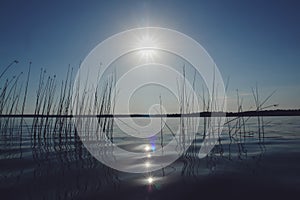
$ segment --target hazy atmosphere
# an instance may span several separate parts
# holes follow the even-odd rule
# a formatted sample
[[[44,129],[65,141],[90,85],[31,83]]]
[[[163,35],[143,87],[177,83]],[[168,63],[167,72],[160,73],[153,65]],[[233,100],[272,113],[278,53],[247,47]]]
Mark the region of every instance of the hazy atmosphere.
[[[56,75],[58,80],[62,80],[65,76],[69,65],[76,70],[87,55],[97,44],[114,34],[133,28],[150,26],[170,28],[184,33],[193,38],[203,46],[218,66],[225,83],[229,78],[228,99],[228,110],[236,110],[236,88],[243,99],[245,110],[253,105],[252,89],[257,84],[263,99],[273,91],[276,90],[269,104],[279,104],[278,108],[291,109],[300,108],[300,82],[299,78],[300,70],[300,43],[299,12],[300,4],[296,1],[242,1],[228,1],[224,2],[206,1],[144,1],[111,1],[107,2],[103,1],[25,1],[1,1],[0,11],[0,24],[1,30],[0,45],[0,66],[2,70],[13,60],[19,60],[18,64],[10,68],[7,73],[15,76],[22,71],[26,74],[30,60],[32,62],[31,77],[29,85],[29,94],[35,94],[38,79],[41,68],[45,69],[48,75]],[[30,112],[29,105],[26,111]]]
[[[292,0],[227,0],[185,0],[86,0],[46,0],[40,1],[0,0],[0,199],[120,199],[124,200],[231,199],[245,200],[272,199],[299,199],[300,193],[300,78],[300,1]]]

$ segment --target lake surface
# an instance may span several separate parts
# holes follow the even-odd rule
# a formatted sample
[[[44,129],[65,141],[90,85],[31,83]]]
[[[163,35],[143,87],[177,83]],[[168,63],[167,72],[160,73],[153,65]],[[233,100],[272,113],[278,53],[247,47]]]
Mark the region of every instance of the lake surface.
[[[77,135],[66,128],[59,133],[51,133],[52,126],[36,127],[36,137],[32,128],[32,120],[26,119],[22,126],[22,133],[18,122],[7,122],[1,118],[0,151],[0,189],[1,199],[171,199],[213,199],[217,198],[232,199],[300,199],[300,117],[263,117],[263,124],[258,125],[257,118],[248,118],[243,126],[238,126],[234,120],[229,127],[225,125],[219,140],[211,152],[204,158],[200,159],[197,155],[203,139],[203,127],[196,133],[194,142],[184,154],[172,164],[162,169],[153,172],[143,173],[127,173],[118,171],[104,165],[92,156],[86,149]],[[118,129],[114,128],[114,141],[119,147],[136,152],[150,141],[146,139],[137,139],[121,133]],[[169,120],[169,128],[164,127],[164,143],[168,143],[172,137],[171,129],[178,124],[178,119]],[[159,139],[156,145],[160,145]]]

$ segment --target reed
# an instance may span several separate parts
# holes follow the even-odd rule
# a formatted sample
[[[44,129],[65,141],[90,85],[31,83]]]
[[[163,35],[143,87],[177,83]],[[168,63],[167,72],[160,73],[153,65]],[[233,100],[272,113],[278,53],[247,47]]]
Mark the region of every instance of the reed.
[[[26,104],[26,100],[28,91],[29,80],[30,76],[31,66],[32,62],[30,62],[29,65],[28,74],[27,72],[27,77],[25,85],[25,88],[23,100],[21,112],[22,115],[24,115],[25,108]],[[24,119],[23,118],[22,116],[20,124],[21,133],[22,134],[23,122]],[[22,136],[21,134],[21,138],[22,138]]]
[[[82,83],[79,78],[78,82],[74,84],[74,78],[73,69],[69,66],[64,80],[59,85],[55,75],[52,76],[48,75],[45,69],[41,69],[36,94],[35,102],[33,123],[31,129],[32,137],[35,139],[45,138],[50,134],[56,135],[59,139],[75,137],[77,131],[75,125],[80,124],[79,119],[73,119],[61,116],[70,116],[83,114],[89,114],[101,116],[109,114],[114,115],[115,99],[118,93],[113,90],[116,80],[116,70],[105,81],[97,83],[95,93],[91,96],[79,95],[79,92],[86,92],[90,89],[86,82]],[[4,86],[0,88],[0,114],[9,114],[7,115],[19,114],[24,115],[27,103],[27,99],[30,77],[32,63],[30,61],[24,85],[19,83],[23,73],[20,73],[10,79],[2,80]],[[180,109],[179,110],[181,114],[193,112],[195,100],[191,93],[187,94],[186,84],[186,65],[182,67],[183,82],[177,82]],[[226,121],[228,134],[230,139],[238,135],[240,139],[245,139],[247,135],[246,126],[247,119],[243,117],[238,118]],[[202,94],[199,96],[202,101],[202,111],[208,112],[221,108],[216,108],[216,103],[218,91],[215,85],[215,78],[213,74],[213,88],[211,96],[205,92],[204,86],[202,86]],[[99,117],[97,120],[96,132],[100,133],[99,137],[105,133],[108,138],[113,140],[113,128],[114,120],[107,117]],[[186,127],[194,122],[180,118],[180,127],[181,131],[179,144],[182,150],[186,150],[185,143],[192,138],[186,138]],[[257,85],[256,88],[252,89],[256,110],[259,111],[266,108],[265,104],[270,99],[274,92],[261,102]],[[1,133],[6,133],[10,126],[14,128],[16,121],[13,117],[9,119],[0,119],[0,125]],[[203,117],[203,138],[207,137],[207,132],[211,118],[209,117]],[[258,138],[264,138],[263,123],[263,118],[258,116]],[[243,112],[243,99],[241,99],[237,90],[237,112]],[[18,61],[12,61],[3,71],[0,76],[1,80],[4,75]],[[196,71],[194,71],[192,85],[194,91],[195,89],[197,80]],[[81,126],[85,126],[87,130],[91,127],[92,123],[87,121]],[[164,142],[164,134],[162,129],[160,135],[162,149]],[[24,119],[22,116],[19,126],[22,130]],[[84,91],[78,91],[83,83]],[[57,117],[49,119],[49,115],[56,115]],[[159,101],[162,107],[162,99],[160,95]],[[76,105],[72,104],[77,97]],[[220,131],[218,140],[220,145]],[[223,111],[224,105],[223,105],[220,111]],[[229,87],[227,82],[226,89]],[[59,87],[59,92],[56,91]],[[160,112],[162,115],[162,108]]]
[[[252,93],[255,104],[255,107],[257,112],[261,111],[266,108],[273,107],[279,106],[277,105],[279,104],[268,105],[270,106],[265,106],[265,102],[266,104],[275,93],[277,91],[275,90],[268,95],[265,99],[261,101],[260,98],[259,91],[257,83],[255,88],[252,88]],[[257,116],[258,132],[259,136],[259,140],[263,139],[264,141],[264,121],[263,116]]]
[[[98,140],[105,137],[113,142],[114,138],[114,118],[105,116],[108,114],[114,114],[115,100],[117,96],[117,91],[113,89],[116,83],[116,72],[113,73],[104,81],[97,83],[94,94],[88,95],[78,95],[82,92],[84,93],[89,91],[91,86],[79,78],[78,82],[74,83],[74,76],[73,69],[69,66],[67,72],[63,81],[57,80],[56,75],[49,75],[46,70],[41,69],[35,98],[34,117],[31,128],[30,135],[33,142],[32,146],[34,159],[40,162],[39,166],[44,165],[43,161],[48,159],[46,156],[50,155],[52,150],[58,153],[57,157],[62,162],[70,162],[74,159],[85,160],[88,166],[92,167],[98,163],[94,160],[84,148],[80,140],[78,131],[82,131],[88,137],[94,137]],[[18,114],[24,115],[26,111],[26,106],[29,104],[28,99],[31,68],[32,63],[30,61],[24,85],[22,80],[23,74],[19,73],[15,77],[4,79],[0,89],[0,114],[7,114],[11,115]],[[258,131],[247,130],[247,122],[250,117],[238,117],[233,119],[226,119],[227,130],[223,131],[228,134],[230,141],[228,153],[228,160],[232,159],[230,148],[234,145],[238,150],[238,159],[244,159],[247,155],[247,151],[243,144],[249,137],[253,137],[264,138],[264,122],[263,118],[258,119]],[[183,163],[182,175],[195,176],[195,170],[199,170],[199,163],[196,156],[199,150],[199,143],[194,142],[188,151],[185,145],[190,138],[187,137],[187,128],[194,121],[187,118],[180,117],[180,135],[178,143],[180,147],[180,151],[186,151],[181,159]],[[181,114],[194,112],[195,98],[188,92],[185,80],[186,76],[186,67],[183,65],[182,72],[185,81],[177,83],[180,107],[179,109]],[[15,127],[19,126],[21,130],[19,137],[22,138],[22,127],[27,123],[23,116],[19,122],[16,118],[0,118],[0,126],[1,134],[12,133],[17,133]],[[217,109],[216,103],[218,92],[214,84],[213,96],[212,100],[204,87],[200,91],[199,95],[202,105],[202,111],[210,112]],[[218,135],[218,142],[211,154],[207,155],[207,160],[212,169],[215,168],[218,157],[225,157],[226,144],[222,144],[221,136],[223,136],[219,130]],[[257,87],[253,93],[256,110],[259,111],[269,107],[265,105],[274,93],[261,100]],[[203,138],[207,137],[211,117],[203,117],[203,128],[202,133],[196,133],[192,139],[196,141],[198,135]],[[244,112],[243,100],[237,89],[236,93],[237,103],[237,113]],[[83,120],[79,118],[72,118],[73,115],[88,114],[102,116],[92,120]],[[162,149],[168,132],[161,129],[160,136],[160,143]],[[197,79],[196,72],[193,73],[192,86],[194,92],[197,87]],[[160,111],[162,115],[162,94],[159,97]],[[170,126],[164,122],[167,129],[175,136]],[[103,151],[106,156],[111,156],[112,152]],[[162,170],[163,175],[168,174],[168,168]],[[224,111],[224,103],[221,107],[221,111]],[[226,85],[226,92],[227,90],[229,80]],[[55,115],[55,117],[48,117],[51,115]],[[161,117],[161,128],[163,121]],[[96,130],[91,131],[94,126]],[[9,66],[6,71],[11,68]],[[79,90],[82,86],[83,90]]]
[[[6,74],[5,73],[15,64],[19,64],[18,63],[17,59],[4,68],[6,69],[1,72],[0,77],[0,84],[3,85],[0,89],[0,115],[5,114],[10,115],[19,113],[18,112],[18,107],[20,96],[21,86],[18,85],[19,80],[23,73],[22,72],[17,75],[18,76],[13,76],[11,79],[7,78],[4,81],[2,77]],[[12,129],[9,127],[15,125],[15,120],[16,119],[12,118],[10,119],[6,119],[0,120],[0,129],[1,133],[5,135],[9,132],[12,134]]]

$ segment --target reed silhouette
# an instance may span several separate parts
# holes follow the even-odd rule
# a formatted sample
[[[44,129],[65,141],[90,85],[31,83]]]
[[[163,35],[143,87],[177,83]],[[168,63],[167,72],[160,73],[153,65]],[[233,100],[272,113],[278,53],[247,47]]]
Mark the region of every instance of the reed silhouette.
[[[35,98],[33,115],[25,114],[30,85],[31,65],[30,61],[25,79],[21,81],[22,72],[11,78],[2,79],[6,72],[18,62],[14,61],[1,72],[0,79],[1,84],[0,93],[0,140],[1,144],[0,160],[7,162],[5,171],[1,172],[0,184],[11,186],[24,184],[30,180],[29,192],[19,187],[20,195],[24,195],[28,198],[49,198],[68,199],[88,197],[101,193],[118,191],[131,178],[140,176],[124,174],[108,167],[97,161],[87,150],[80,139],[78,130],[82,136],[92,136],[96,139],[106,138],[116,144],[120,141],[114,121],[128,116],[115,115],[114,111],[116,94],[113,88],[116,82],[115,73],[104,81],[95,86],[94,98],[90,99],[78,93],[88,91],[88,86],[80,80],[74,84],[74,70],[69,66],[64,80],[59,82],[55,75],[48,75],[46,69],[41,69]],[[202,114],[193,110],[196,101],[186,88],[187,82],[177,83],[180,102],[179,115],[169,115],[170,119],[179,121],[180,137],[177,141],[177,152],[185,152],[176,162],[158,171],[152,172],[151,175],[158,177],[170,177],[176,174],[198,180],[207,169],[211,175],[220,167],[226,165],[233,165],[237,163],[247,170],[255,172],[259,166],[267,150],[265,144],[265,124],[269,124],[262,116],[246,116],[239,114],[245,112],[243,102],[238,90],[236,96],[237,108],[236,115],[227,117],[224,126],[220,122],[220,116],[216,116],[219,128],[218,137],[217,143],[210,153],[203,159],[198,159],[198,153],[202,143],[208,132],[212,118],[210,113],[216,109],[217,90],[213,91],[212,100],[203,86],[200,96],[202,106]],[[158,138],[162,150],[171,138],[175,137],[174,128],[169,121],[163,119],[162,107],[165,102],[162,94],[159,98],[160,107],[159,114],[154,116],[146,115],[146,117],[161,117],[161,125],[164,123]],[[267,104],[274,92],[261,101],[257,85],[253,91],[253,96],[255,108],[254,112],[261,112],[266,108],[270,108]],[[55,187],[55,192],[51,191],[42,195],[35,192],[34,188],[40,188],[43,184],[49,187]],[[191,130],[186,127],[193,127],[194,122],[190,116],[202,118],[201,124],[198,130]],[[108,150],[104,146],[100,146],[103,156],[114,156],[113,152]],[[195,72],[193,77],[192,86],[194,90],[197,77]],[[255,155],[248,155],[252,148],[258,150]],[[193,139],[189,137],[189,131],[196,131]],[[249,157],[255,161],[255,166],[249,165]],[[19,195],[8,189],[9,196]],[[186,77],[186,67],[183,66],[182,75]],[[224,104],[218,111],[224,112]],[[97,120],[88,120],[88,115]],[[83,85],[84,91],[78,90]],[[15,169],[18,165],[23,167],[19,169]],[[187,143],[192,143],[188,148]],[[28,173],[33,176],[28,178]],[[255,117],[256,123],[252,122]],[[28,168],[33,171],[28,172]],[[228,81],[226,87],[228,89]]]

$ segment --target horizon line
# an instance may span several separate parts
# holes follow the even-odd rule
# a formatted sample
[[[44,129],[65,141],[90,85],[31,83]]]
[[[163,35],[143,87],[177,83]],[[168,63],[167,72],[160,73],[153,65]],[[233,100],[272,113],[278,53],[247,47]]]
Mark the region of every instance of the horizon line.
[[[156,114],[141,114],[143,113],[135,114],[107,114],[93,115],[89,114],[75,115],[65,114],[67,115],[51,114],[0,114],[0,118],[95,118],[93,117],[102,118],[130,118],[128,117],[135,118],[146,118],[165,117],[169,118],[188,117],[237,117],[250,116],[248,117],[255,116],[300,116],[300,109],[278,109],[276,110],[266,110],[235,112],[227,112],[219,111],[211,112],[207,111],[207,112],[184,113],[178,113]]]

